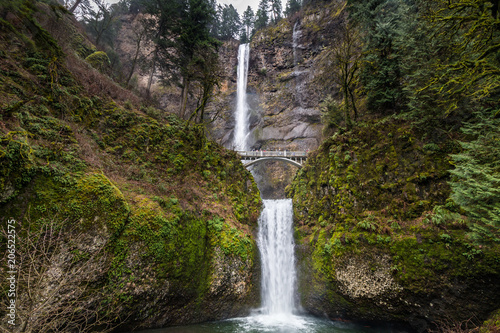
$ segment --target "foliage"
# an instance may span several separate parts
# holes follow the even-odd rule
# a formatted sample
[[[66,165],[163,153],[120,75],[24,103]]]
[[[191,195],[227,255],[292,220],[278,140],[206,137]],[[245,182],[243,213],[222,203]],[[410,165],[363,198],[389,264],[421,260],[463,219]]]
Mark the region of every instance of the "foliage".
[[[490,315],[490,317],[483,323],[479,329],[479,333],[482,333],[495,332],[500,330],[500,309]]]
[[[122,101],[115,101],[100,91],[90,94],[85,81],[89,77],[103,79],[103,75],[93,71],[77,56],[65,55],[50,34],[41,28],[31,15],[25,15],[17,8],[1,26],[10,26],[0,32],[0,80],[1,128],[0,135],[0,208],[5,215],[20,221],[29,221],[32,235],[58,244],[33,243],[31,252],[22,251],[39,275],[38,281],[29,281],[32,294],[16,303],[20,310],[30,306],[29,296],[37,303],[33,321],[43,324],[59,320],[59,326],[46,326],[46,330],[69,329],[83,331],[94,323],[104,330],[132,315],[137,319],[145,314],[141,301],[148,297],[150,288],[164,289],[166,297],[150,300],[148,304],[164,308],[166,303],[182,308],[185,319],[187,308],[196,309],[207,300],[214,267],[237,263],[243,275],[253,269],[255,245],[249,238],[255,227],[261,204],[257,187],[235,153],[207,140],[201,126],[189,126],[185,121],[148,106],[141,107],[132,94]],[[55,259],[50,263],[56,265],[60,275],[52,276],[46,259]],[[222,219],[221,228],[212,229],[208,221]],[[5,248],[5,238],[1,235],[0,248]],[[197,60],[196,66],[205,67],[206,63]],[[192,310],[190,316],[199,315],[199,311]],[[50,295],[43,301],[38,295]],[[61,220],[69,227],[60,228]],[[58,315],[65,315],[62,325]],[[53,231],[60,232],[60,237],[54,236]]]
[[[468,142],[460,142],[463,150],[460,154],[451,155],[456,169],[450,170],[454,176],[450,184],[452,190],[451,197],[472,219],[479,222],[471,225],[472,229],[478,236],[500,241],[500,139],[500,120],[491,118],[486,114],[479,114],[477,122],[464,125],[463,131],[475,139]]]
[[[200,82],[202,89],[198,99],[203,100],[203,96],[211,95],[214,86],[204,84],[199,80],[212,81],[214,73],[201,70],[206,66],[215,67],[214,61],[219,61],[215,55],[219,42],[211,36],[210,28],[215,19],[215,13],[210,3],[206,0],[180,0],[165,2],[157,0],[148,3],[148,13],[156,17],[148,20],[149,37],[155,45],[153,59],[159,66],[163,80],[181,85],[182,90],[180,114],[182,118],[188,118],[192,115],[186,115],[187,100],[193,82]],[[204,72],[208,75],[199,75]],[[202,103],[203,109],[206,104]]]
[[[282,1],[280,0],[268,0],[268,3],[270,7],[271,18],[271,22],[275,23],[275,24],[281,19],[282,11]]]
[[[225,4],[223,7],[221,5],[218,9],[219,22],[218,23],[218,37],[223,40],[227,40],[235,37],[239,34],[241,24],[239,15],[235,8],[234,8],[232,4],[230,5]]]
[[[324,126],[324,133],[327,135],[331,135],[337,130],[341,127],[342,122],[344,119],[344,115],[345,113],[343,105],[339,105],[339,104],[330,94],[320,103],[321,119]]]
[[[90,64],[90,65],[98,70],[103,73],[110,73],[110,61],[108,56],[105,52],[101,51],[98,51],[93,53],[84,59]]]
[[[330,82],[338,88],[343,97],[341,105],[339,107],[343,112],[343,124],[349,130],[358,117],[358,109],[356,105],[358,102],[356,96],[357,94],[356,89],[359,84],[359,74],[361,53],[359,41],[359,36],[356,29],[345,21],[339,29],[338,36],[338,40],[332,45],[324,48],[320,56],[319,63],[325,70],[323,76],[330,78],[322,78],[322,82]],[[330,108],[330,112],[334,112],[334,108]],[[332,72],[336,75],[331,76]]]
[[[401,50],[398,46],[397,40],[405,38],[402,28],[405,16],[404,12],[405,8],[403,1],[395,0],[371,0],[369,1],[354,1],[351,7],[352,15],[357,23],[362,25],[364,33],[364,55],[363,59],[364,65],[361,71],[361,79],[364,85],[364,90],[367,96],[367,106],[370,110],[380,113],[389,113],[400,110],[404,102],[404,96],[401,85],[403,76],[401,65]]]
[[[449,164],[445,158],[450,151],[443,151],[430,155],[421,150],[422,142],[417,139],[417,134],[405,122],[393,120],[383,121],[362,121],[350,131],[339,131],[324,142],[317,152],[308,157],[308,163],[299,171],[287,194],[294,199],[295,216],[306,224],[311,223],[321,215],[327,221],[327,225],[345,223],[356,225],[361,219],[364,211],[379,211],[387,219],[405,220],[418,217],[426,211],[431,210],[435,205],[444,204],[450,189],[446,186]]]
[[[258,30],[266,27],[269,21],[268,10],[268,1],[266,0],[261,0],[259,3],[258,9],[256,13],[255,20],[255,29]]]
[[[290,17],[291,16],[300,10],[302,6],[302,1],[298,0],[287,0],[287,1],[284,13],[286,17]]]
[[[430,18],[436,33],[445,46],[445,51],[449,54],[444,61],[435,65],[436,73],[429,82],[429,86],[443,96],[441,105],[446,113],[458,110],[467,105],[463,102],[470,101],[494,104],[500,91],[498,51],[500,47],[500,34],[497,28],[500,21],[498,14],[498,2],[485,0],[455,0],[447,2],[440,2],[431,9]]]
[[[249,5],[246,10],[244,12],[242,18],[243,31],[242,34],[244,33],[244,34],[247,38],[247,40],[243,40],[240,42],[244,43],[247,42],[250,38],[251,35],[253,35],[253,29],[255,21],[255,15],[251,7]]]

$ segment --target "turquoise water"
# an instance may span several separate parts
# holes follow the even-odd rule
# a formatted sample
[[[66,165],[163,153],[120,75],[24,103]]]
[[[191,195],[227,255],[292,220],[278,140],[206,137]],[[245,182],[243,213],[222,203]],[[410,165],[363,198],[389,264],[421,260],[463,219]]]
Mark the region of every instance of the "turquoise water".
[[[379,328],[367,327],[350,323],[336,322],[312,317],[289,315],[284,315],[281,317],[278,315],[258,315],[248,317],[231,319],[223,321],[205,323],[187,326],[170,327],[161,329],[150,330],[139,332],[142,333],[381,333],[398,332],[385,328]]]

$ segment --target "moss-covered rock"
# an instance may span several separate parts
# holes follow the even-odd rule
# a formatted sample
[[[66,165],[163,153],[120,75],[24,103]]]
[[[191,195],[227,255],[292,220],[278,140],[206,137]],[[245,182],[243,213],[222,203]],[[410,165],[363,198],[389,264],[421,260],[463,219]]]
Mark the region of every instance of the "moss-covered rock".
[[[81,71],[89,67],[77,56],[66,62],[56,41],[37,21],[53,24],[46,16],[54,14],[48,6],[39,3],[38,9],[31,6],[29,15],[14,8],[0,24],[10,26],[0,33],[0,88],[1,121],[0,132],[0,200],[1,222],[4,227],[9,219],[16,220],[17,244],[17,260],[22,261],[17,281],[19,294],[16,305],[19,322],[15,330],[92,330],[100,330],[119,325],[125,328],[147,328],[219,319],[244,314],[258,304],[258,265],[256,244],[253,237],[261,207],[259,192],[253,179],[236,154],[206,139],[202,126],[188,126],[176,117],[159,111],[143,113],[146,109],[131,101],[122,105],[105,94],[88,94],[92,90]],[[7,299],[6,270],[1,270],[0,296]],[[108,85],[115,84],[107,77],[93,70],[92,75]],[[6,253],[8,238],[0,236],[0,250]],[[94,54],[99,63],[109,61],[105,55]],[[60,24],[71,24],[71,19],[61,19]],[[0,317],[4,318],[6,309],[1,309]],[[60,9],[57,15],[69,15]]]
[[[446,139],[430,143],[422,140],[419,132],[404,121],[385,119],[380,121],[365,121],[349,132],[334,135],[309,157],[305,166],[300,170],[288,191],[294,202],[296,231],[299,247],[299,285],[303,307],[314,313],[325,314],[332,318],[342,317],[361,320],[403,322],[420,331],[445,321],[460,323],[474,316],[483,321],[496,308],[500,298],[500,247],[496,244],[475,244],[469,236],[466,224],[456,206],[448,200],[448,155],[456,147]]]
[[[110,73],[111,69],[111,64],[110,60],[108,56],[105,52],[101,51],[96,51],[85,58],[85,62],[86,60],[90,65],[98,70],[103,73],[108,74]]]

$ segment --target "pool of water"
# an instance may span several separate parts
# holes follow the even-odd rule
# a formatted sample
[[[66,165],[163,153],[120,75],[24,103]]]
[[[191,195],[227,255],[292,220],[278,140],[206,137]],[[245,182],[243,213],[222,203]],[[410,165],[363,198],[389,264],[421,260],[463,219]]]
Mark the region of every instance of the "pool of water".
[[[142,331],[139,333],[385,333],[404,332],[385,328],[381,328],[369,327],[351,323],[337,322],[306,316],[299,316],[286,314],[281,316],[275,314],[271,315],[257,315],[214,322],[203,323],[194,325],[170,327],[166,328]]]
[[[295,289],[296,282],[293,229],[293,207],[291,199],[283,200],[264,200],[264,210],[259,220],[258,245],[261,256],[262,274],[262,308],[258,310],[251,316],[187,326],[181,326],[143,331],[139,333],[386,333],[405,332],[387,328],[368,327],[357,324],[331,321],[308,316],[295,315],[298,307],[295,303]]]

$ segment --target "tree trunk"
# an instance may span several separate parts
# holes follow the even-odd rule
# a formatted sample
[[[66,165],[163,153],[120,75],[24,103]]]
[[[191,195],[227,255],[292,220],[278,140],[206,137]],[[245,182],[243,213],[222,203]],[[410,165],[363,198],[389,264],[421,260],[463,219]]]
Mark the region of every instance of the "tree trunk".
[[[179,114],[182,119],[185,119],[185,115],[187,104],[188,92],[189,84],[189,80],[185,77],[183,77],[181,101],[180,110]]]
[[[154,54],[153,57],[153,61],[150,76],[148,82],[146,93],[146,96],[149,100],[151,92],[151,87],[153,78],[155,71],[156,64],[157,58],[157,54],[158,50],[155,48]]]
[[[136,66],[137,61],[140,49],[141,39],[142,39],[142,35],[138,37],[138,38],[135,55],[133,60],[132,65],[130,72],[126,81],[126,86],[128,86]],[[148,81],[148,85],[149,87],[149,83]]]
[[[73,13],[82,1],[83,0],[76,0],[76,1],[73,5],[69,10],[70,13]]]

